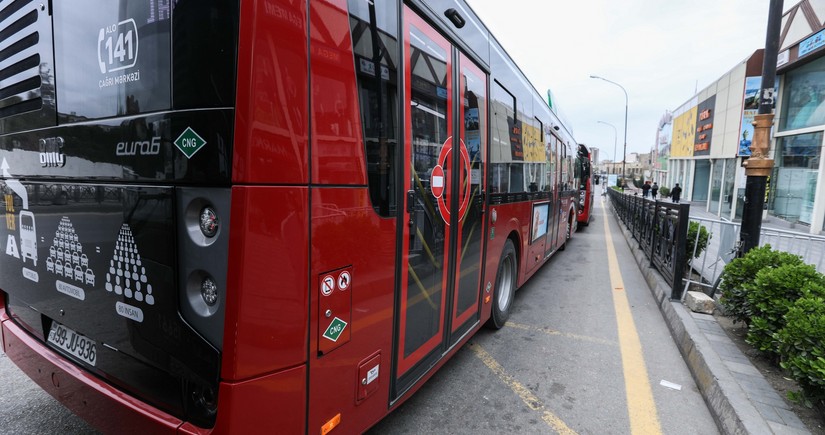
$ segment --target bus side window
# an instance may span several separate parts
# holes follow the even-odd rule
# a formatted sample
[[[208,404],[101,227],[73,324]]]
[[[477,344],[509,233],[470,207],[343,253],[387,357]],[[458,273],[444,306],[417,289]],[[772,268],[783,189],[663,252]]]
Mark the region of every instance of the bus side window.
[[[396,188],[396,156],[398,152],[398,141],[399,127],[397,123],[399,111],[399,101],[397,80],[398,28],[397,22],[398,6],[395,2],[375,2],[372,6],[362,0],[349,0],[350,24],[358,85],[358,91],[367,163],[367,177],[370,195],[374,209],[383,217],[396,216],[398,200],[395,196]],[[370,8],[375,8],[373,14],[370,13]],[[375,21],[369,20],[372,15]]]
[[[520,133],[520,126],[516,118],[516,101],[514,96],[509,92],[497,81],[492,82],[491,102],[492,110],[491,124],[492,135],[490,160],[491,164],[492,180],[490,188],[491,193],[505,193],[513,191],[513,180],[522,185],[522,172],[513,163],[513,145],[511,141],[514,137],[514,128]]]

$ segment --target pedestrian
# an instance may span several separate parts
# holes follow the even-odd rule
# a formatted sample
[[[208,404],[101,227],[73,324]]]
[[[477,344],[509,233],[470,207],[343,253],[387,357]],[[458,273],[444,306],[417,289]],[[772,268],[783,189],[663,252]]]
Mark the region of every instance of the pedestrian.
[[[642,196],[646,198],[648,195],[651,188],[649,181],[647,181],[643,184],[642,189],[643,196],[642,194]]]
[[[682,190],[679,184],[677,182],[670,193],[672,200],[675,203],[679,203],[680,197]]]
[[[654,182],[652,186],[650,191],[652,196],[652,199],[655,201],[657,196],[659,187],[657,183],[658,182]]]

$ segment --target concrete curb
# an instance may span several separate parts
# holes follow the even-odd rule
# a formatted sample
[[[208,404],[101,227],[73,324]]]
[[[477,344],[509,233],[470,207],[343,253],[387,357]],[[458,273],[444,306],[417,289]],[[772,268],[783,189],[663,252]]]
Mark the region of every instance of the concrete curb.
[[[751,401],[749,394],[745,391],[697,324],[697,316],[701,322],[716,322],[712,315],[692,313],[681,302],[669,300],[670,287],[651,264],[632,235],[618,218],[614,216],[650,290],[657,302],[674,340],[689,368],[721,432],[725,434],[739,434],[811,433],[798,427],[801,422],[790,427],[767,421]],[[751,364],[752,371],[747,375],[765,379]],[[750,363],[740,351],[742,361]]]

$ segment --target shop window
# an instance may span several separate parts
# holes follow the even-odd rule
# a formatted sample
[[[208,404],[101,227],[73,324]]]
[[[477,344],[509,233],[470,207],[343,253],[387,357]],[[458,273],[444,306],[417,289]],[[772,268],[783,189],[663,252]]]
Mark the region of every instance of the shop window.
[[[779,123],[781,130],[792,130],[825,124],[825,58],[821,58],[797,69],[786,73],[782,101],[782,116]]]
[[[810,224],[812,215],[823,135],[822,131],[813,133],[777,138],[775,167],[771,177],[769,209],[777,216],[792,222],[800,222]]]

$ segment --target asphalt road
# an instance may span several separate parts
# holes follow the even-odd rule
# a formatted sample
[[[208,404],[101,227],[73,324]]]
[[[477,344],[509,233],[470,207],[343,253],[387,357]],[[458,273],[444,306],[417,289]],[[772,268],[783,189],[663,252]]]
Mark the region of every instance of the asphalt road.
[[[575,234],[567,250],[555,256],[517,293],[509,323],[499,331],[482,330],[415,395],[371,430],[370,434],[541,434],[564,433],[591,434],[627,434],[635,427],[637,433],[706,434],[718,433],[715,423],[672,339],[658,309],[612,217],[608,220],[617,262],[611,279],[603,208],[597,196],[598,207],[592,224]],[[0,377],[4,386],[0,399],[0,432],[19,434],[61,433],[82,434],[92,430],[35,385],[3,355],[0,359]],[[639,345],[633,346],[634,333]]]
[[[594,221],[574,235],[567,250],[556,255],[516,294],[513,311],[506,326],[498,331],[483,330],[414,396],[371,430],[372,434],[470,433],[477,434],[523,433],[528,434],[566,433],[591,434],[631,434],[629,403],[635,407],[646,400],[637,394],[639,385],[647,381],[652,400],[642,411],[656,416],[662,434],[715,434],[718,430],[671,336],[656,304],[612,216],[608,220],[623,287],[618,293],[626,298],[641,348],[641,355],[646,371],[628,376],[622,354],[628,352],[618,334],[617,306],[612,295],[615,284],[610,278],[604,216],[601,200],[598,195]],[[634,425],[642,433],[657,433]]]

